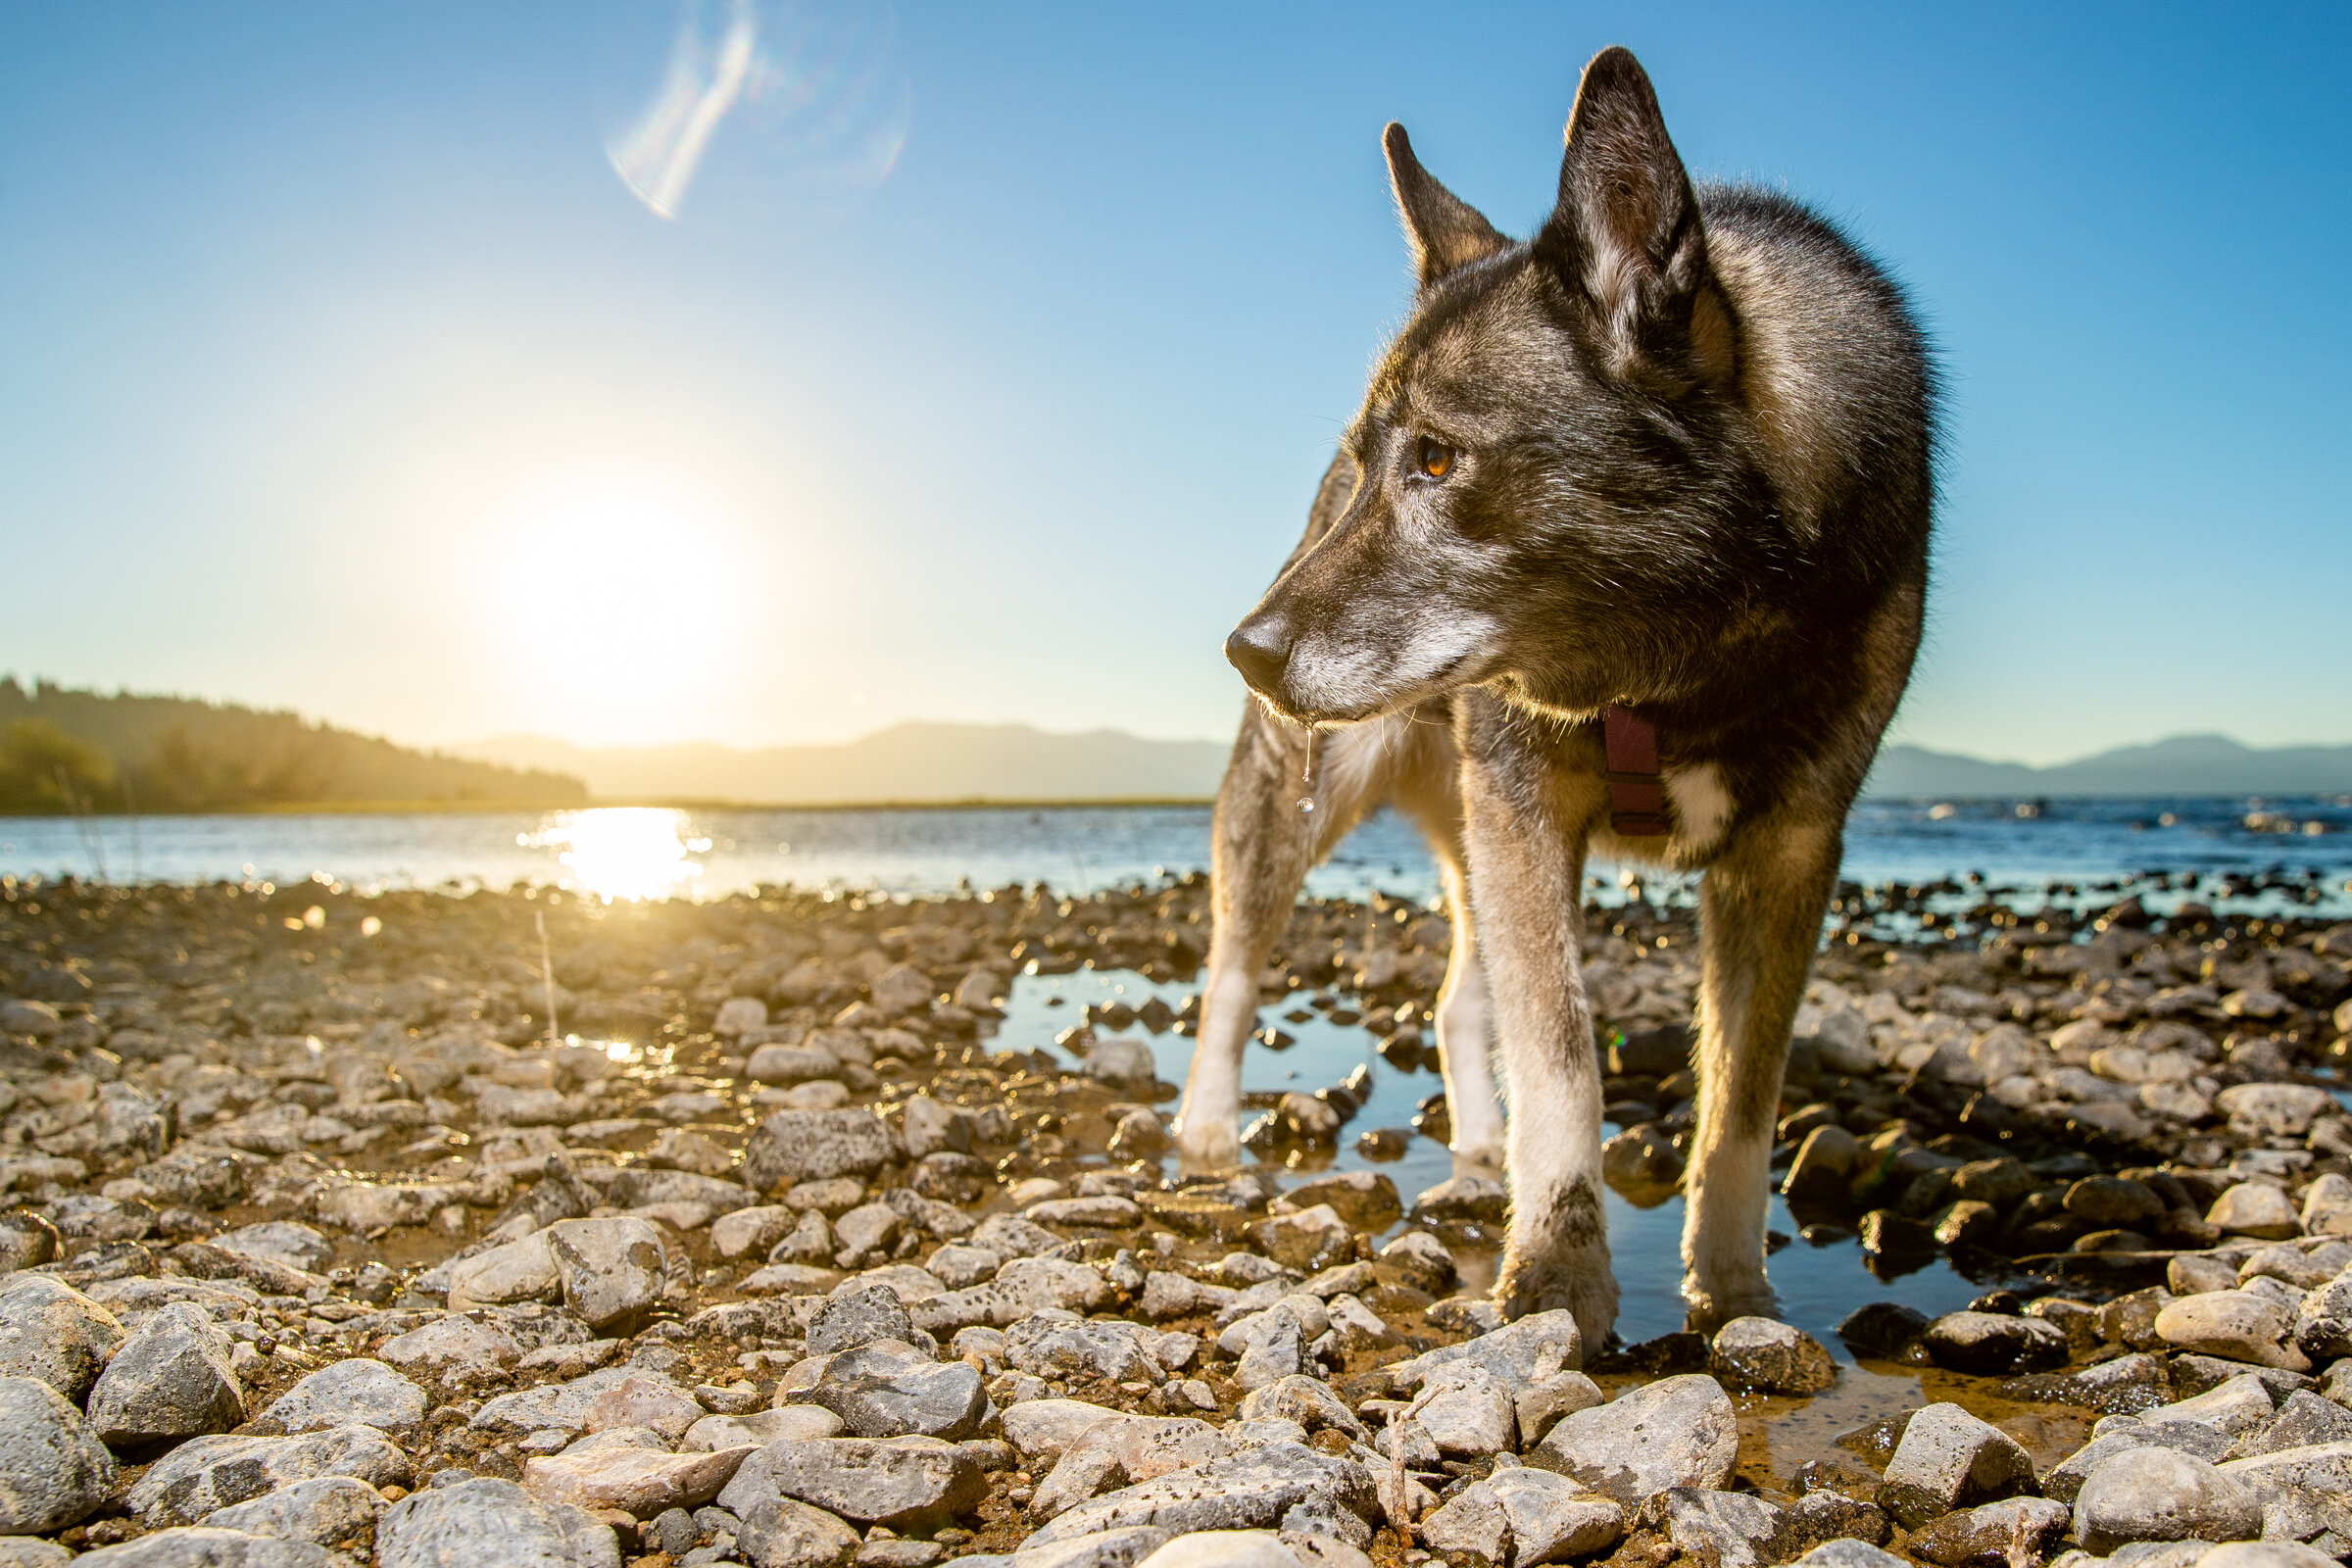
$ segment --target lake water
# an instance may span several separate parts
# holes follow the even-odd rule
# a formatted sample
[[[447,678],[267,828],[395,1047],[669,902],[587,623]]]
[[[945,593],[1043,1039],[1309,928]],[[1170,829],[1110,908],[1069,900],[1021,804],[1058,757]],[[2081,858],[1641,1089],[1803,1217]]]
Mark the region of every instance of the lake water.
[[[724,896],[762,885],[869,889],[909,895],[1045,882],[1066,893],[1207,868],[1210,814],[1208,808],[1074,808],[714,810],[620,808],[543,812],[255,814],[94,819],[0,817],[0,874],[184,882],[322,880],[358,888],[561,884],[610,898]],[[2196,896],[2212,902],[2230,877],[2307,876],[2306,903],[2343,907],[2352,867],[2352,803],[2342,799],[2239,799],[1956,802],[1864,801],[1850,819],[1844,874],[1858,883],[1930,883],[1979,872],[1989,886],[2039,894],[2047,885],[2106,882],[2154,870],[2175,874],[2175,884],[2146,892],[2151,906],[2190,895],[2177,875],[2197,874]],[[1410,823],[1387,811],[1365,822],[1311,878],[1317,896],[1359,897],[1374,889],[1430,901],[1439,891],[1433,862]],[[1610,887],[1609,867],[1595,867],[1596,882]]]

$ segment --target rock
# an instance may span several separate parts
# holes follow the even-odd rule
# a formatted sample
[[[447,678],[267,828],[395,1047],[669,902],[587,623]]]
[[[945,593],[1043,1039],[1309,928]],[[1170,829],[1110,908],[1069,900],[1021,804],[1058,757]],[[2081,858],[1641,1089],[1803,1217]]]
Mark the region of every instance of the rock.
[[[2247,1083],[2224,1089],[2214,1097],[2215,1107],[2230,1118],[2233,1129],[2249,1137],[2264,1139],[2276,1137],[2301,1138],[2321,1114],[2336,1107],[2328,1091],[2315,1086],[2278,1083]]]
[[[1493,1563],[1518,1565],[1553,1562],[1604,1550],[1624,1533],[1625,1513],[1615,1501],[1584,1489],[1565,1477],[1547,1471],[1521,1466],[1499,1469],[1460,1491],[1420,1524],[1425,1543],[1439,1551],[1473,1553]]]
[[[1865,1304],[1847,1315],[1836,1328],[1839,1339],[1858,1351],[1886,1358],[1897,1357],[1923,1337],[1931,1320],[1915,1309],[1895,1302],[1882,1301]]]
[[[1351,1228],[1374,1235],[1395,1225],[1403,1215],[1401,1200],[1393,1180],[1384,1173],[1364,1171],[1334,1172],[1303,1183],[1284,1196],[1282,1200],[1298,1211],[1328,1204]]]
[[[2169,1212],[2169,1207],[2157,1194],[2143,1183],[2119,1177],[2096,1176],[2080,1179],[2066,1192],[2064,1209],[2094,1229],[2154,1230]]]
[[[2194,1560],[2197,1568],[2325,1568],[2341,1562],[2308,1545],[2296,1542],[2265,1540],[2222,1544],[2200,1552]],[[2155,1564],[2147,1563],[2140,1568],[2155,1568]]]
[[[375,1428],[349,1425],[322,1432],[288,1437],[210,1436],[194,1438],[157,1460],[124,1494],[124,1503],[152,1527],[192,1523],[210,1513],[282,1486],[322,1476],[348,1475],[376,1486],[407,1485],[412,1475],[407,1457]]]
[[[641,1218],[617,1216],[559,1221],[544,1233],[559,1274],[564,1305],[595,1333],[626,1334],[641,1325],[659,1303],[665,1284],[667,1250],[660,1228]]]
[[[2045,1497],[2015,1497],[1945,1515],[1913,1536],[1907,1545],[1914,1554],[1943,1568],[2010,1568],[2022,1552],[2037,1561],[2046,1556],[2071,1525],[2072,1513],[2066,1504]]]
[[[2299,1217],[2304,1233],[2314,1236],[2352,1237],[2352,1178],[2330,1171],[2315,1179],[2305,1191]]]
[[[779,1441],[812,1441],[841,1435],[844,1426],[839,1415],[816,1405],[789,1405],[739,1416],[710,1414],[695,1422],[679,1441],[680,1451],[711,1451],[738,1446],[760,1447]]]
[[[611,1527],[573,1506],[540,1502],[518,1485],[503,1480],[477,1478],[415,1493],[385,1510],[377,1525],[376,1568],[620,1568],[619,1546]]]
[[[1338,1430],[1361,1441],[1370,1439],[1366,1427],[1328,1385],[1312,1377],[1290,1376],[1253,1391],[1245,1397],[1237,1412],[1242,1421],[1276,1419],[1293,1421],[1310,1433],[1327,1429]]]
[[[1812,1129],[1799,1147],[1781,1188],[1785,1197],[1795,1202],[1843,1200],[1862,1151],[1860,1141],[1847,1129],[1833,1124]]]
[[[2274,1420],[2260,1430],[2244,1435],[2229,1453],[2231,1459],[2322,1445],[2352,1444],[2352,1412],[2328,1398],[2307,1391],[2296,1391],[2280,1405]]]
[[[1605,1396],[1598,1387],[1581,1372],[1570,1370],[1555,1373],[1518,1390],[1514,1396],[1515,1416],[1522,1444],[1537,1444],[1563,1416],[1605,1403]]]
[[[832,1356],[807,1400],[838,1413],[853,1438],[875,1439],[919,1435],[956,1442],[976,1434],[989,1406],[979,1371],[962,1361],[937,1363],[900,1341],[875,1341]]]
[[[29,1536],[0,1536],[0,1568],[64,1568],[74,1559],[74,1553],[60,1544]]]
[[[941,1522],[976,1507],[987,1492],[985,1476],[978,1461],[962,1448],[923,1439],[873,1441],[840,1438],[772,1444],[749,1456],[719,1495],[718,1504],[740,1515],[760,1501],[786,1495],[861,1523],[878,1523],[897,1529]]]
[[[1299,1559],[1284,1545],[1277,1533],[1264,1530],[1220,1530],[1185,1533],[1139,1560],[1147,1568],[1299,1568]],[[1015,1555],[1014,1562],[1024,1568],[1031,1554],[1027,1550]]]
[[[454,1312],[525,1301],[554,1301],[561,1298],[562,1283],[547,1232],[543,1231],[450,1263],[447,1303]]]
[[[2313,1364],[2322,1364],[2352,1354],[2352,1278],[2335,1279],[2310,1292],[2296,1309],[2291,1334],[2296,1346]]]
[[[2099,1467],[2084,1482],[2074,1503],[2075,1531],[2084,1549],[2102,1556],[2131,1542],[2197,1540],[2217,1541],[2249,1540],[2263,1533],[2263,1508],[2254,1489],[2227,1475],[2205,1460],[2165,1448],[2144,1448],[2118,1455]]]
[[[1823,1486],[1804,1494],[1782,1509],[1781,1528],[1774,1544],[1775,1555],[1786,1557],[1801,1554],[1829,1542],[1851,1539],[1875,1545],[1884,1544],[1891,1533],[1886,1514],[1875,1505]]]
[[[1418,1194],[1411,1210],[1413,1218],[1435,1224],[1459,1223],[1501,1225],[1508,1209],[1508,1191],[1500,1181],[1468,1175],[1453,1177]]]
[[[1902,1568],[1905,1560],[1878,1546],[1859,1540],[1838,1540],[1823,1544],[1798,1558],[1791,1568]]]
[[[1678,1486],[1645,1502],[1633,1521],[1636,1529],[1663,1538],[1686,1559],[1722,1568],[1757,1568],[1769,1558],[1781,1526],[1780,1509],[1751,1494]]]
[[[1372,1477],[1362,1465],[1292,1442],[1281,1441],[1122,1489],[1068,1510],[1023,1542],[1023,1549],[1108,1530],[1149,1525],[1182,1537],[1198,1532],[1274,1528],[1293,1518],[1312,1519],[1334,1527],[1317,1533],[1339,1534],[1352,1544],[1369,1544],[1372,1522],[1381,1516]]]
[[[712,1025],[713,1032],[723,1038],[731,1039],[767,1027],[767,1004],[756,997],[732,997],[718,1004]]]
[[[2304,1372],[2311,1364],[2302,1351],[2283,1342],[2293,1325],[2289,1312],[2278,1302],[2249,1291],[2211,1292],[2179,1299],[2164,1308],[2155,1321],[2155,1332],[2168,1344],[2181,1348],[2239,1361]]]
[[[1109,1229],[1131,1228],[1144,1222],[1144,1212],[1134,1200],[1123,1197],[1106,1195],[1051,1200],[1030,1205],[1023,1213],[1023,1217],[1038,1224]]]
[[[2308,1538],[2328,1529],[2340,1537],[2352,1534],[2352,1444],[2331,1443],[2290,1448],[2225,1461],[2218,1466],[2224,1476],[2252,1489],[2262,1503],[2264,1534],[2272,1537]]]
[[[1442,1367],[1431,1374],[1422,1390],[1425,1400],[1416,1419],[1444,1456],[1483,1458],[1517,1447],[1515,1405],[1511,1389],[1482,1366],[1465,1360]]]
[[[363,1356],[331,1363],[304,1377],[262,1413],[289,1433],[315,1431],[351,1422],[385,1429],[399,1429],[422,1421],[427,1397],[421,1389],[380,1361]]]
[[[779,1496],[760,1500],[744,1512],[736,1537],[740,1551],[758,1568],[839,1568],[858,1558],[859,1540],[857,1533],[832,1514],[791,1498]]]
[[[761,1205],[738,1209],[715,1219],[710,1226],[712,1247],[722,1257],[733,1258],[751,1253],[763,1254],[795,1230],[803,1216],[785,1205]]]
[[[124,1329],[113,1313],[64,1283],[44,1275],[19,1272],[0,1278],[0,1377],[31,1377],[47,1384],[74,1404],[83,1403],[106,1362],[124,1343]]]
[[[1716,1376],[1747,1388],[1789,1395],[1811,1395],[1829,1387],[1837,1380],[1838,1367],[1824,1346],[1799,1330],[1764,1317],[1749,1316],[1733,1319],[1718,1331],[1709,1353]]]
[[[1099,1039],[1089,1051],[1084,1068],[1086,1075],[1098,1080],[1117,1084],[1149,1084],[1156,1078],[1156,1066],[1152,1052],[1148,1043],[1133,1038],[1112,1036]]]
[[[199,1307],[179,1301],[160,1308],[121,1347],[92,1390],[88,1404],[89,1422],[105,1443],[118,1446],[228,1430],[246,1419],[242,1387],[229,1365],[231,1342]]]
[[[2283,1240],[2299,1234],[2299,1219],[2291,1202],[2278,1187],[2262,1182],[2242,1182],[2226,1190],[2208,1210],[2205,1221],[2226,1234],[2243,1235],[2268,1240]]]
[[[1413,1287],[1435,1294],[1449,1287],[1456,1276],[1456,1265],[1445,1244],[1425,1231],[1407,1231],[1379,1250],[1378,1257],[1397,1267]]]
[[[692,1508],[712,1499],[754,1449],[747,1446],[710,1451],[672,1453],[618,1446],[578,1449],[527,1459],[523,1472],[523,1488],[543,1503],[562,1503],[591,1511],[616,1509],[647,1519],[671,1507]]]
[[[2070,1348],[2065,1331],[2041,1318],[1968,1311],[1946,1314],[1931,1322],[1922,1338],[1933,1359],[1947,1369],[1984,1375],[2009,1375],[2037,1371],[2066,1364]]]
[[[2234,1439],[2269,1425],[2277,1418],[2273,1393],[2259,1376],[2242,1371],[2200,1394],[2146,1412],[2137,1426],[2142,1431],[2178,1423],[2194,1423],[2213,1428]]]
[[[466,1377],[485,1377],[516,1363],[523,1351],[512,1337],[497,1327],[461,1316],[444,1317],[388,1341],[377,1349],[382,1360],[412,1375],[434,1378],[453,1373]]]
[[[1912,1414],[1886,1469],[1879,1503],[1908,1528],[1916,1528],[1956,1509],[2033,1490],[2034,1477],[2030,1458],[2014,1439],[1952,1403],[1934,1403]]]
[[[52,1532],[78,1522],[109,1499],[116,1478],[115,1461],[81,1413],[46,1382],[25,1376],[0,1377],[0,1534],[16,1535]]]
[[[2169,1260],[2167,1267],[2167,1285],[2173,1294],[2180,1297],[2235,1289],[2238,1283],[2237,1270],[2230,1263],[2208,1255],[2193,1253],[2180,1253]]]
[[[2218,1462],[2231,1446],[2231,1438],[2217,1429],[2187,1422],[2129,1427],[2099,1436],[2050,1469],[2042,1479],[2040,1491],[2049,1497],[2071,1505],[2089,1475],[2115,1455],[2140,1447],[2167,1447]]]
[[[763,1193],[794,1183],[869,1174],[899,1155],[899,1144],[888,1126],[868,1108],[820,1111],[778,1111],[761,1122],[746,1145],[742,1180],[754,1191]]]
[[[1155,1380],[1160,1368],[1151,1352],[1158,1334],[1130,1323],[1084,1320],[1056,1309],[1044,1309],[1014,1324],[1006,1333],[1006,1362],[1015,1369],[1039,1377],[1092,1377],[1115,1381]],[[1271,1382],[1278,1372],[1261,1380]]]
[[[84,1554],[103,1568],[348,1568],[348,1561],[312,1542],[280,1539],[231,1529],[191,1527],[167,1530],[127,1543]]]
[[[911,1342],[914,1330],[906,1305],[896,1292],[878,1285],[838,1295],[819,1308],[809,1323],[806,1342],[810,1355],[830,1354],[878,1341]]]
[[[385,1502],[376,1489],[352,1477],[332,1476],[299,1482],[204,1516],[199,1525],[292,1541],[304,1541],[335,1548],[354,1544],[368,1534]]]
[[[1561,1473],[1630,1508],[1670,1488],[1686,1485],[1719,1490],[1731,1480],[1738,1453],[1737,1422],[1731,1399],[1711,1377],[1688,1373],[1627,1391],[1609,1403],[1564,1416],[1526,1457],[1528,1464]]]
[[[597,1395],[586,1410],[585,1430],[594,1434],[622,1429],[656,1431],[665,1443],[676,1443],[702,1416],[702,1405],[664,1378],[628,1372],[621,1379]]]
[[[1511,1324],[1455,1345],[1439,1348],[1387,1368],[1397,1388],[1415,1390],[1438,1368],[1462,1361],[1474,1362],[1513,1387],[1525,1387],[1564,1370],[1582,1367],[1582,1339],[1572,1314],[1563,1308],[1529,1315]]]

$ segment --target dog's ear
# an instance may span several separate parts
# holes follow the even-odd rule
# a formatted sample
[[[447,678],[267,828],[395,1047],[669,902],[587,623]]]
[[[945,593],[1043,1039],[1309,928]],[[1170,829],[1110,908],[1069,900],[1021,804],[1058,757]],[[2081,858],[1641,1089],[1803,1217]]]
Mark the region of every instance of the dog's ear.
[[[1595,56],[1586,69],[1566,132],[1557,205],[1535,243],[1536,250],[1590,311],[1597,335],[1619,374],[1671,380],[1709,379],[1730,368],[1730,322],[1724,301],[1709,280],[1706,238],[1691,182],[1667,131],[1651,82],[1630,50],[1611,46]]]
[[[1426,288],[1456,269],[1507,249],[1510,242],[1473,208],[1460,200],[1424,170],[1413,154],[1403,125],[1391,122],[1383,135],[1395,196],[1413,256],[1420,285]]]

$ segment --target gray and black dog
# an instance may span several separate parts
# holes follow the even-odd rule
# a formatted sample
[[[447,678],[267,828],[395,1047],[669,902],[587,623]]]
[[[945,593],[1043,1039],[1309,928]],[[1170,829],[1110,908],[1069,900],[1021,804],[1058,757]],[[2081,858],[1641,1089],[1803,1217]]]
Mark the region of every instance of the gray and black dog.
[[[1769,1158],[1789,1031],[1839,866],[1844,821],[1906,685],[1923,625],[1935,479],[1935,375],[1929,348],[1896,284],[1829,223],[1786,196],[1745,186],[1692,186],[1636,58],[1611,47],[1588,65],[1568,125],[1556,208],[1532,240],[1510,241],[1421,169],[1400,125],[1385,132],[1394,190],[1418,270],[1419,292],[1323,482],[1301,546],[1225,650],[1255,692],[1219,797],[1213,849],[1214,934],[1197,1053],[1179,1122],[1178,1152],[1195,1166],[1233,1162],[1240,1066],[1262,967],[1307,870],[1367,809],[1393,800],[1429,834],[1448,891],[1455,944],[1437,1012],[1457,1156],[1504,1163],[1513,1200],[1496,1297],[1506,1316],[1566,1306],[1597,1346],[1618,1308],[1600,1199],[1601,1083],[1579,959],[1580,885],[1587,853],[1703,870],[1698,1117],[1686,1189],[1685,1298],[1699,1325],[1775,1309],[1763,1263]],[[1309,735],[1334,725],[1318,749],[1311,834],[1296,809]],[[1494,1039],[1512,1109],[1506,1132],[1487,1063]]]

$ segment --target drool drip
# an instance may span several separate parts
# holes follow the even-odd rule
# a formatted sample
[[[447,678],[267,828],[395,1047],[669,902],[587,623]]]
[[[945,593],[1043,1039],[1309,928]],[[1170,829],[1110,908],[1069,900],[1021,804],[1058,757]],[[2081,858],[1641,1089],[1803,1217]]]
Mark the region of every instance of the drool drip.
[[[1316,731],[1312,724],[1306,726],[1306,742],[1302,781],[1307,793],[1299,798],[1297,805],[1302,816],[1310,816],[1316,808],[1312,792],[1313,760]]]

